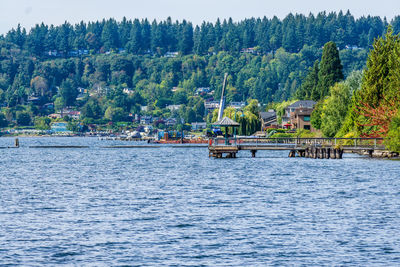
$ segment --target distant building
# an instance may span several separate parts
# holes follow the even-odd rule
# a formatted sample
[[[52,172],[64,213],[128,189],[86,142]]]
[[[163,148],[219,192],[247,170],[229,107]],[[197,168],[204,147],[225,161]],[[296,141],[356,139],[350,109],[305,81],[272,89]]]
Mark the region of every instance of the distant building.
[[[277,128],[278,126],[276,113],[274,110],[270,110],[267,112],[260,112],[260,116],[262,125],[262,129],[263,131],[269,128]]]
[[[33,96],[29,96],[27,100],[28,103],[31,103],[36,105],[40,102],[41,98],[39,97]]]
[[[197,88],[196,91],[196,95],[201,95],[210,94],[211,90],[210,87],[199,87],[201,88]]]
[[[172,111],[176,111],[180,109],[181,105],[169,105],[165,107],[170,110],[172,113]]]
[[[299,129],[314,130],[311,128],[310,117],[316,103],[315,101],[309,100],[300,100],[288,106],[285,110],[285,114],[282,118],[282,126],[289,128]]]
[[[232,107],[236,109],[240,109],[245,107],[246,105],[246,103],[244,102],[232,102],[228,105],[231,107]]]
[[[195,123],[191,123],[192,130],[195,131],[199,131],[203,130],[207,128],[207,123],[205,122],[193,122]]]
[[[292,125],[294,129],[302,129],[309,130],[313,131],[314,130],[311,125],[311,121],[310,120],[313,109],[314,108],[297,107],[293,113],[292,111],[290,118],[290,122]]]
[[[256,48],[252,47],[254,48],[243,48],[241,51],[241,53],[255,54],[257,53]]]
[[[345,48],[347,50],[360,50],[363,49],[355,45],[346,45]]]
[[[134,93],[134,90],[129,88],[125,88],[123,89],[123,93],[124,93],[128,95],[130,95]]]
[[[173,58],[177,57],[179,54],[178,52],[166,52],[166,55],[165,53],[164,57]]]
[[[152,123],[153,121],[153,120],[152,116],[142,116],[140,119],[140,124],[143,125],[148,125]]]
[[[54,109],[54,104],[52,103],[45,103],[47,104],[43,105],[43,108],[47,110],[51,110]]]
[[[51,114],[47,117],[54,118],[63,118],[67,116],[75,120],[79,120],[80,118],[80,111],[69,109],[71,108],[64,108],[63,110],[58,112],[54,114]]]
[[[218,101],[205,101],[204,104],[204,106],[206,110],[210,110],[219,109],[220,102]]]
[[[141,111],[143,112],[147,112],[148,110],[148,106],[141,106]]]
[[[183,88],[175,87],[174,87],[170,90],[173,92],[175,92]]]
[[[174,118],[169,118],[165,120],[165,125],[168,126],[175,126],[177,124],[177,120]]]

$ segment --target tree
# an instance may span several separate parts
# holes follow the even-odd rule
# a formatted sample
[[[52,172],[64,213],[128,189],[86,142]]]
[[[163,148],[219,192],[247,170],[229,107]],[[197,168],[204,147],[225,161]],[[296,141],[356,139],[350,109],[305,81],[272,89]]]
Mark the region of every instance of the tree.
[[[123,109],[118,107],[116,108],[114,108],[110,106],[110,108],[109,106],[105,112],[105,113],[104,117],[109,120],[113,122],[123,121],[125,119],[126,115]]]
[[[341,136],[351,131],[362,136],[380,136],[385,137],[388,133],[391,122],[400,106],[400,101],[398,95],[400,84],[400,66],[399,62],[400,58],[400,39],[399,35],[394,35],[390,26],[384,38],[379,38],[374,42],[373,47],[369,55],[360,90],[356,91],[353,97],[352,104],[344,125],[340,132]]]
[[[63,109],[66,105],[63,98],[61,97],[57,97],[54,102],[54,106],[55,110],[58,110],[59,111]]]
[[[344,78],[342,71],[343,68],[339,56],[339,52],[334,42],[329,42],[325,44],[319,69],[318,76],[317,92],[319,95],[318,100],[322,99],[329,94],[329,90],[331,86],[340,81]]]
[[[41,130],[49,130],[50,128],[51,119],[47,117],[36,117],[34,120],[34,125],[36,129]]]
[[[309,72],[304,81],[301,87],[297,90],[296,94],[296,98],[300,99],[301,100],[311,100],[318,101],[320,96],[317,92],[318,79],[319,67],[319,60],[315,61],[313,67],[309,68]]]
[[[385,144],[387,148],[391,151],[398,152],[400,153],[400,110],[399,110],[396,115],[392,118],[387,136],[385,140]]]
[[[342,126],[348,110],[349,105],[351,101],[351,96],[350,87],[345,83],[338,83],[330,88],[330,96],[324,100],[322,109],[321,120],[321,129],[323,134],[328,137],[334,137],[339,130]]]
[[[25,112],[17,112],[17,124],[21,126],[29,126],[31,122],[31,117],[29,113]]]
[[[0,113],[0,128],[3,128],[8,126],[8,122],[5,115],[3,114],[5,113]]]
[[[103,113],[99,103],[97,99],[93,98],[92,98],[83,106],[81,111],[81,115],[83,118],[87,118],[98,119],[102,117]]]
[[[70,79],[66,79],[61,83],[59,91],[59,94],[62,99],[62,100],[66,107],[67,106],[73,106],[76,100],[77,94],[78,96],[78,91],[74,85],[73,81]]]

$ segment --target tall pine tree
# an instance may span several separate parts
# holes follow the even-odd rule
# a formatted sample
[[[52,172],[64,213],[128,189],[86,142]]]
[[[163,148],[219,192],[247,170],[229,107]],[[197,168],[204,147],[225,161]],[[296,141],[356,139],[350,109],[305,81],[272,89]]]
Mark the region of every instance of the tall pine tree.
[[[332,86],[336,83],[341,81],[344,77],[342,71],[343,68],[339,56],[339,52],[335,43],[333,42],[329,42],[325,44],[323,51],[318,77],[317,91],[319,95],[318,99],[316,95],[314,99],[316,100],[322,99],[329,94],[329,90],[331,86]]]
[[[300,99],[301,100],[316,100],[316,102],[319,98],[319,95],[316,90],[318,83],[319,64],[319,60],[316,60],[312,68],[309,68],[309,72],[304,81],[301,87],[297,90],[296,94],[296,98]]]

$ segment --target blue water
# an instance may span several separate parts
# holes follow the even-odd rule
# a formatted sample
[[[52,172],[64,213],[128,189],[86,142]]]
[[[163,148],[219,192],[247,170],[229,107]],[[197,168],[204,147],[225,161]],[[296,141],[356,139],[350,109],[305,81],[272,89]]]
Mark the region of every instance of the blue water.
[[[270,265],[281,266],[305,265],[322,266],[400,266],[400,161],[374,160],[347,154],[343,160],[319,160],[287,157],[287,152],[257,152],[257,158],[251,158],[250,152],[241,151],[236,159],[209,159],[207,148],[101,148],[106,145],[133,144],[115,141],[100,141],[94,138],[20,138],[22,148],[0,150],[0,265],[49,266],[59,265],[86,266],[262,266]],[[57,149],[29,148],[30,145],[87,145],[91,147],[78,149]],[[0,137],[0,146],[13,145],[13,139]]]

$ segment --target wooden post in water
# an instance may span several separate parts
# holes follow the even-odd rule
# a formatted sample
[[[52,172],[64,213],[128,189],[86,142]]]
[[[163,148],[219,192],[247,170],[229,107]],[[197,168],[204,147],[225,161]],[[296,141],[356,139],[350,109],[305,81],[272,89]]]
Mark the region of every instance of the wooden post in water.
[[[329,159],[330,159],[330,158],[331,154],[330,156],[331,152],[331,148],[327,148],[326,158]]]
[[[296,151],[295,150],[291,150],[289,153],[289,157],[291,158],[295,157],[296,153]]]
[[[18,148],[19,148],[19,140],[17,137],[15,140],[15,147]]]
[[[320,159],[321,157],[321,152],[319,148],[316,148],[316,158]]]
[[[257,150],[251,150],[252,157],[255,158],[256,156],[256,154]]]
[[[339,155],[338,159],[342,159],[343,153],[343,149],[338,149],[338,153]]]

